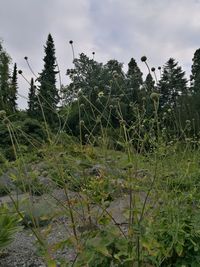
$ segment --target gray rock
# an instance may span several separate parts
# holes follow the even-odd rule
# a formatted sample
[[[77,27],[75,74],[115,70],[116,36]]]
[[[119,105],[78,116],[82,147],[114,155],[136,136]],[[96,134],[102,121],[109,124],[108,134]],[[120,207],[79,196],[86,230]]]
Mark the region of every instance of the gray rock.
[[[92,167],[93,168],[88,169],[88,173],[89,175],[100,176],[102,171],[105,171],[106,168],[102,165],[101,164],[97,164]]]

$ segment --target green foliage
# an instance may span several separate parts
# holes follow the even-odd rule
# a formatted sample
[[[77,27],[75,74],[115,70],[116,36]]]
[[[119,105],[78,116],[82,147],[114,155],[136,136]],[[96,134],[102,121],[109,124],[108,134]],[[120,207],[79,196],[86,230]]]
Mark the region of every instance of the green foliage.
[[[50,190],[49,185],[50,181],[48,181],[47,177],[42,183],[41,178],[37,177],[39,176],[38,172],[31,171],[26,174],[27,175],[23,175],[20,177],[13,177],[15,184],[22,192],[28,192],[34,195],[40,196],[44,194],[44,193],[48,193]]]
[[[67,227],[69,234],[66,239],[51,246],[46,238],[51,230],[51,226],[41,236],[34,232],[45,252],[50,252],[66,245],[72,245],[77,254],[73,265],[94,267],[107,266],[125,267],[136,266],[140,267],[147,266],[198,266],[200,260],[199,195],[199,109],[199,66],[200,50],[196,51],[193,59],[192,74],[193,84],[189,95],[185,74],[174,59],[170,58],[164,66],[160,81],[155,83],[147,63],[147,58],[143,55],[142,60],[148,68],[149,73],[143,83],[142,74],[134,58],[129,61],[127,74],[123,70],[123,64],[114,59],[110,60],[105,64],[98,62],[82,53],[78,58],[74,59],[74,67],[66,72],[71,81],[69,85],[62,86],[63,106],[58,110],[59,96],[56,86],[56,66],[55,48],[52,36],[49,33],[45,48],[44,67],[38,79],[40,84],[37,93],[33,78],[30,85],[28,112],[16,112],[16,97],[17,87],[16,64],[11,81],[9,77],[9,57],[0,46],[0,109],[5,109],[0,112],[0,150],[3,151],[0,162],[3,166],[7,159],[16,161],[11,164],[18,167],[18,174],[12,176],[17,189],[29,193],[29,199],[21,202],[13,201],[15,208],[21,215],[24,225],[34,230],[51,223],[55,215],[58,222],[67,216]],[[55,206],[53,200],[54,189],[61,194]],[[8,193],[8,188],[0,185],[0,194]],[[151,69],[157,81],[155,68]],[[9,108],[8,101],[12,102],[13,109]],[[41,178],[49,178],[43,183]],[[72,139],[66,132],[74,137]],[[44,168],[37,166],[43,164]]]
[[[179,64],[172,58],[170,58],[166,63],[163,69],[163,71],[161,79],[159,82],[158,87],[159,91],[161,94],[160,102],[160,106],[162,109],[173,108],[177,105],[179,96],[187,94],[187,81],[185,77],[185,72],[183,72],[181,67],[177,65]]]
[[[192,74],[191,77],[191,81],[192,83],[191,88],[195,93],[195,95],[198,95],[199,93],[200,77],[200,49],[197,49],[194,54],[194,56],[192,60],[193,62],[191,70]]]
[[[30,85],[29,94],[28,109],[27,111],[29,116],[34,118],[37,114],[38,100],[36,93],[36,86],[34,84],[34,80],[32,77]]]
[[[10,112],[9,97],[10,99],[10,88],[9,84],[10,80],[10,75],[9,66],[10,60],[11,60],[9,56],[3,48],[1,42],[0,45],[0,110],[5,110],[9,112]]]
[[[10,92],[8,98],[9,96],[9,108],[12,113],[15,113],[17,110],[17,92],[18,88],[17,81],[17,66],[15,62],[14,67],[11,80],[10,88]]]
[[[155,210],[155,219],[150,220],[151,224],[147,228],[144,238],[144,244],[143,244],[148,251],[152,262],[158,264],[155,266],[184,266],[182,265],[191,266],[195,266],[199,263],[200,257],[200,253],[199,255],[200,248],[199,244],[200,240],[200,230],[198,222],[199,218],[198,212],[194,210],[191,210],[189,203],[186,202],[192,202],[192,198],[189,194],[189,196],[182,196],[174,199],[170,201],[163,206]]]
[[[110,227],[108,226],[101,230],[96,233],[94,232],[89,234],[90,238],[86,235],[86,240],[82,254],[81,252],[75,265],[77,267],[86,265],[86,264],[90,267],[99,267],[103,266],[107,267],[111,266],[120,267],[124,266],[125,267],[129,267],[132,259],[128,257],[127,249],[128,245],[128,240],[119,235],[121,234],[114,227]]]
[[[47,140],[47,136],[42,124],[37,121],[39,120],[32,119],[22,112],[18,112],[12,118],[12,120],[9,120],[9,125],[5,125],[4,121],[0,121],[0,147],[3,152],[3,156],[11,161],[15,159],[15,156],[12,143],[10,134],[12,134],[12,137],[14,141],[17,151],[22,154],[25,154],[31,151],[27,149],[29,149],[33,150],[33,149],[41,146],[41,144]],[[8,126],[13,130],[9,132]]]
[[[137,65],[136,61],[132,58],[128,64],[127,81],[127,88],[125,94],[130,98],[132,102],[139,102],[140,92],[140,88],[143,83],[142,77],[142,73]]]
[[[12,241],[16,232],[19,231],[19,216],[15,213],[11,211],[8,207],[1,205],[0,208],[0,252],[8,246]]]
[[[129,69],[126,76],[122,69],[123,65],[116,60],[110,60],[104,65],[88,58],[85,54],[80,54],[80,58],[74,60],[74,64],[75,68],[67,71],[71,81],[70,85],[66,88],[65,93],[66,105],[68,105],[69,115],[67,125],[71,132],[77,136],[81,134],[83,139],[90,132],[95,135],[100,131],[101,127],[107,128],[109,126],[116,128],[119,127],[119,120],[123,117],[128,123],[134,119],[134,115],[130,106],[131,103],[140,102],[140,89],[142,82],[142,74],[137,65],[136,61],[132,58],[129,64]],[[80,127],[80,121],[84,121],[84,126]]]
[[[38,80],[40,84],[38,91],[38,99],[37,116],[42,119],[44,119],[42,115],[43,111],[46,119],[49,124],[55,124],[57,118],[56,114],[56,110],[59,99],[58,91],[56,87],[56,74],[59,73],[55,70],[56,66],[55,48],[53,39],[51,35],[52,34],[49,34],[46,42],[45,51],[44,64],[44,68],[39,77]]]

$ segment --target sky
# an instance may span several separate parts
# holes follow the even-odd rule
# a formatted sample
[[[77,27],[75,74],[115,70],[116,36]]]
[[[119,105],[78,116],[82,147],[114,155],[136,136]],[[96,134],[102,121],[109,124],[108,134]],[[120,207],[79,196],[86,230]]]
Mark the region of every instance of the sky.
[[[13,63],[17,63],[19,69],[23,70],[25,77],[30,80],[32,75],[23,56],[27,56],[32,67],[35,73],[40,73],[43,67],[44,47],[48,34],[51,33],[55,42],[56,54],[61,74],[62,83],[67,85],[66,69],[72,67],[72,54],[69,40],[74,40],[75,56],[83,52],[92,58],[92,52],[95,51],[95,60],[106,63],[109,59],[116,59],[124,64],[124,69],[127,70],[127,65],[131,58],[135,58],[144,75],[146,70],[140,60],[141,56],[146,55],[148,59],[149,65],[154,67],[163,66],[167,60],[171,57],[175,58],[186,72],[189,78],[193,55],[196,49],[200,48],[200,0],[72,0],[0,0],[0,38],[3,39],[3,46],[10,55]],[[23,97],[18,97],[18,102],[21,109],[26,108],[28,91],[29,87],[28,83],[19,77],[18,81],[19,87],[19,92]]]

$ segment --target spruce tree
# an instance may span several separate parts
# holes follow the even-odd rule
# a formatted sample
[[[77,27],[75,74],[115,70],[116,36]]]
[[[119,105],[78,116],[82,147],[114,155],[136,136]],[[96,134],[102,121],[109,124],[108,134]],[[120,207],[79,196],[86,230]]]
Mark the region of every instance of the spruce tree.
[[[18,87],[17,82],[17,66],[15,62],[13,72],[11,79],[10,89],[9,96],[9,104],[10,110],[12,113],[17,111],[17,91]]]
[[[38,99],[36,93],[36,86],[34,84],[34,80],[35,79],[31,78],[30,88],[28,98],[29,99],[28,102],[28,114],[30,117],[34,117],[36,114],[38,103]]]
[[[56,87],[56,74],[59,73],[55,70],[56,66],[55,48],[53,39],[51,35],[52,34],[49,34],[46,42],[46,46],[44,48],[45,52],[45,56],[43,60],[44,62],[44,67],[38,79],[40,83],[38,97],[39,97],[38,114],[39,115],[42,113],[41,110],[42,108],[47,122],[51,124],[53,124],[55,121],[56,116],[55,115],[57,107],[57,105],[59,101],[59,96],[58,91]],[[42,118],[42,116],[39,116],[40,117]]]
[[[151,74],[149,72],[148,75],[147,74],[146,79],[144,85],[145,91],[148,93],[152,93],[154,91],[155,87],[155,82]]]
[[[10,92],[9,83],[10,83],[9,78],[10,80],[9,71],[10,56],[6,53],[1,44],[0,45],[0,109],[2,109],[8,111],[9,111],[9,90]]]
[[[192,72],[191,79],[192,84],[191,89],[192,89],[194,93],[200,93],[200,49],[197,49],[194,54],[194,56],[192,60],[193,62],[191,72]]]
[[[153,115],[154,108],[150,95],[151,97],[151,93],[155,91],[155,82],[151,74],[149,72],[146,77],[145,81],[142,88],[142,95],[145,100],[146,106],[146,114],[149,118],[150,117]]]
[[[136,59],[131,58],[130,62],[128,64],[127,81],[127,87],[126,92],[128,95],[130,99],[130,101],[134,102],[138,102],[138,100],[140,92],[140,88],[143,82],[142,78],[142,74],[143,75],[138,66],[135,60]]]
[[[196,129],[199,129],[199,122],[198,124],[200,113],[200,49],[197,49],[194,54],[194,56],[192,60],[193,62],[192,66],[191,71],[192,74],[190,78],[191,80],[191,85],[190,89],[191,91],[191,95],[190,99],[191,103],[188,105],[187,106],[186,111],[187,109],[187,113],[189,113],[188,108],[190,108],[190,113],[192,114],[192,118],[196,117],[197,115],[196,125]]]
[[[170,58],[165,65],[163,69],[163,73],[158,85],[159,92],[161,93],[160,102],[160,106],[162,109],[165,108],[173,108],[176,106],[179,96],[183,95],[182,96],[187,94],[187,80],[185,77],[185,73],[179,65],[178,67],[178,62],[177,62],[172,58]]]

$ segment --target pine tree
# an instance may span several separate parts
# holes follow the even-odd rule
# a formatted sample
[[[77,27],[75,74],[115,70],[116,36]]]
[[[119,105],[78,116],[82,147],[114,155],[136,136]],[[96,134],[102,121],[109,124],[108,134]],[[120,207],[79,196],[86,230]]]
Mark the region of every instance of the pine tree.
[[[163,73],[158,85],[159,92],[161,93],[160,102],[160,106],[162,109],[168,107],[173,108],[176,106],[179,96],[188,94],[187,93],[187,80],[185,77],[185,73],[179,65],[178,67],[178,62],[177,62],[172,58],[170,58],[165,65],[163,71]]]
[[[39,98],[38,115],[41,114],[41,109],[42,107],[47,122],[51,124],[55,122],[55,116],[57,105],[59,101],[59,96],[58,91],[56,87],[56,77],[57,71],[55,71],[56,65],[55,48],[53,39],[51,35],[52,34],[49,34],[47,40],[46,45],[44,48],[45,52],[45,56],[43,60],[44,62],[44,67],[38,79],[40,83],[38,96]]]
[[[194,93],[200,93],[200,49],[197,49],[194,54],[194,56],[192,60],[193,62],[191,72],[192,72],[191,79],[192,84],[191,88]]]
[[[128,63],[127,82],[127,87],[126,92],[130,98],[130,101],[134,102],[138,102],[139,95],[140,91],[140,88],[143,82],[142,78],[142,74],[143,75],[138,66],[135,60],[136,59],[131,58],[130,62]]]
[[[11,79],[10,89],[9,96],[9,106],[10,110],[12,113],[17,111],[17,91],[18,87],[17,82],[17,66],[15,62],[13,72]]]
[[[36,86],[34,84],[34,80],[35,79],[31,78],[30,88],[28,98],[29,98],[28,103],[28,114],[30,117],[34,117],[36,114],[38,103],[38,101],[36,93]]]

